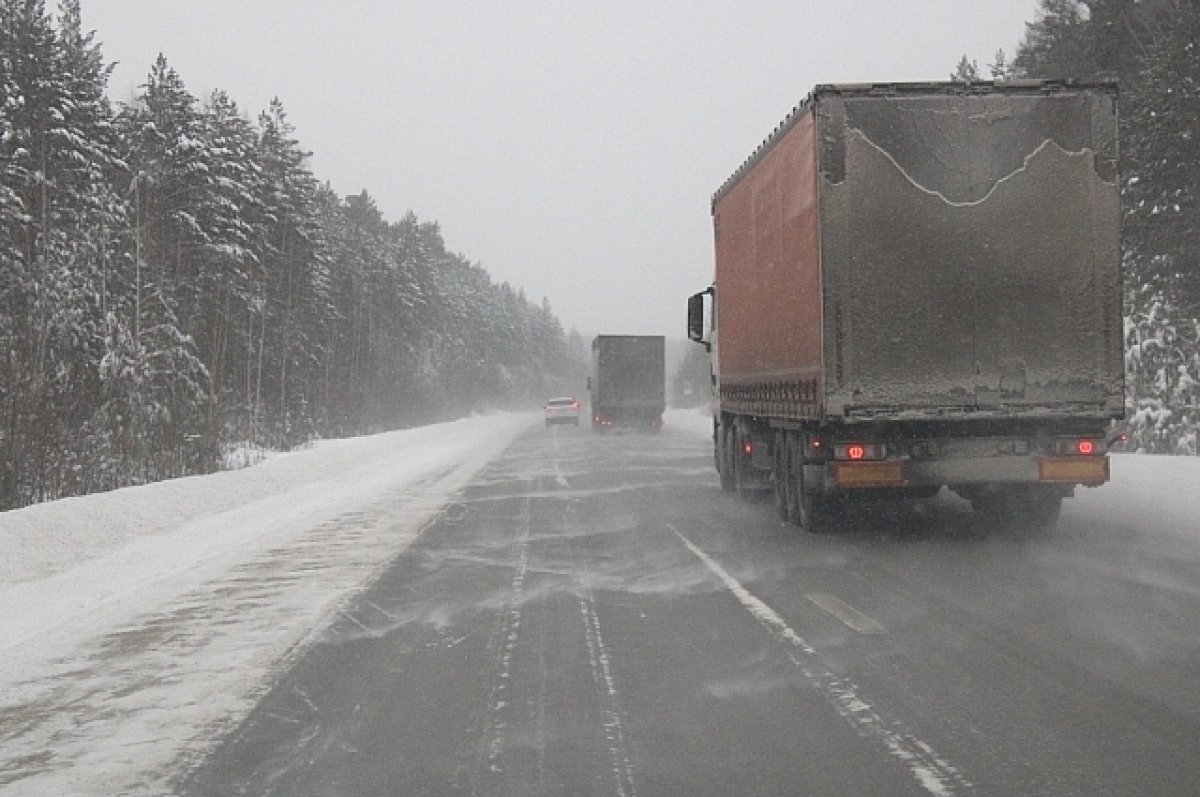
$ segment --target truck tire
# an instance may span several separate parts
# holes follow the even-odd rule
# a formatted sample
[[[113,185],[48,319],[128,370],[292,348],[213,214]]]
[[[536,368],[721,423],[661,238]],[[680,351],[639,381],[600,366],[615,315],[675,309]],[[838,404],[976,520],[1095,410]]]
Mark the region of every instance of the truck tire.
[[[795,508],[795,521],[804,531],[814,534],[826,533],[833,530],[831,503],[827,498],[816,493],[805,483],[802,452],[802,444],[799,435],[793,435],[794,471],[793,484]]]
[[[773,447],[774,460],[775,502],[780,519],[787,523],[795,523],[794,503],[792,497],[792,480],[790,435],[783,431],[776,431]]]
[[[735,482],[733,470],[733,458],[731,454],[731,445],[733,435],[729,433],[729,424],[722,423],[717,426],[715,449],[715,457],[722,490],[726,492],[735,492]]]
[[[825,499],[803,488],[803,480],[801,479],[796,498],[797,507],[796,516],[796,523],[806,532],[816,534],[828,532],[832,528],[829,519],[829,512]]]
[[[742,449],[745,443],[740,427],[734,424],[732,437],[733,441],[730,450],[735,493],[744,498],[748,498],[751,484],[751,478],[747,468],[746,457],[743,453]]]

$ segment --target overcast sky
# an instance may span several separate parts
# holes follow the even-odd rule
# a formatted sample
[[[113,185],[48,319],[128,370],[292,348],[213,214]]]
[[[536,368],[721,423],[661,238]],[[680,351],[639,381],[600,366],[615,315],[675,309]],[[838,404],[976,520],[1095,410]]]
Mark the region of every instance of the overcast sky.
[[[94,30],[107,60],[119,62],[109,87],[115,101],[130,99],[161,51],[195,96],[223,88],[251,118],[279,96],[318,177],[343,196],[367,189],[389,221],[413,210],[422,221],[438,220],[448,246],[539,302],[545,296],[566,327],[584,333],[684,334],[687,295],[708,285],[713,272],[710,196],[816,83],[947,79],[964,53],[977,60],[983,75],[999,47],[1011,56],[1037,6],[1036,0],[781,0],[724,2],[631,0],[535,2],[336,0],[82,0],[85,27]]]

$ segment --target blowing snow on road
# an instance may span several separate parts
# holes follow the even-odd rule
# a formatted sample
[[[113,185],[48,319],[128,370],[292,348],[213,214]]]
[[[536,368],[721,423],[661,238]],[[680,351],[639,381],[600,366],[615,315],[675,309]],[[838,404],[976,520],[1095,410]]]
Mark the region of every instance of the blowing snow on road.
[[[1200,718],[1193,682],[1200,667],[1200,524],[1194,510],[1200,460],[1114,455],[1112,483],[1067,501],[1056,531],[981,529],[965,503],[945,493],[907,513],[852,515],[837,533],[809,536],[779,522],[769,502],[742,502],[721,492],[711,465],[710,420],[676,410],[661,434],[596,434],[570,428],[541,429],[540,415],[498,415],[315,446],[241,471],[171,481],[0,513],[0,632],[7,650],[0,664],[0,795],[441,794],[1075,794],[1184,793],[1200,776],[1194,749]]]

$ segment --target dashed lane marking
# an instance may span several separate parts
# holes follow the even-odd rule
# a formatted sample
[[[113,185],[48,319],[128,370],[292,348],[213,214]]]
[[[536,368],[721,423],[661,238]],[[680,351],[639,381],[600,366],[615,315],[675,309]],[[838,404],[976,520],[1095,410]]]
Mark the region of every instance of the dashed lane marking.
[[[701,549],[670,524],[666,525],[696,557],[715,575],[762,626],[787,644],[787,654],[806,679],[821,692],[828,703],[864,737],[875,740],[908,769],[923,789],[937,797],[950,797],[974,792],[974,787],[962,774],[927,743],[905,730],[901,722],[882,717],[861,694],[858,686],[851,681],[832,672],[812,645],[790,627],[782,617],[763,601],[755,596]]]
[[[809,593],[804,596],[816,605],[835,617],[854,630],[864,634],[881,634],[886,632],[885,628],[877,621],[834,595],[826,593]]]

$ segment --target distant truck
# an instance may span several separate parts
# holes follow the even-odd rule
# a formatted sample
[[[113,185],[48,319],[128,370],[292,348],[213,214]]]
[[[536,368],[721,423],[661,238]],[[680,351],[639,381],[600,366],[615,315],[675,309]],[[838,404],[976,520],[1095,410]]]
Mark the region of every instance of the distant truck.
[[[599,335],[592,341],[591,374],[588,380],[593,430],[602,431],[615,427],[633,427],[652,430],[660,429],[665,405],[665,338],[661,336],[629,335]]]
[[[1116,85],[1021,81],[818,86],[712,197],[716,281],[688,302],[688,336],[711,349],[713,368],[715,461],[724,490],[773,488],[781,517],[811,531],[822,530],[846,503],[870,498],[929,497],[946,485],[980,512],[1013,522],[1047,526],[1056,523],[1062,500],[1080,486],[1097,486],[1109,480],[1106,429],[1124,413]]]

